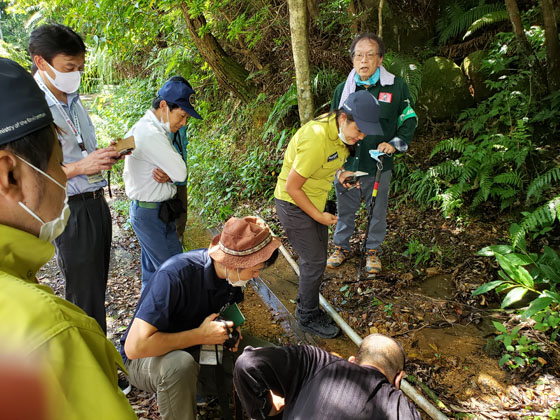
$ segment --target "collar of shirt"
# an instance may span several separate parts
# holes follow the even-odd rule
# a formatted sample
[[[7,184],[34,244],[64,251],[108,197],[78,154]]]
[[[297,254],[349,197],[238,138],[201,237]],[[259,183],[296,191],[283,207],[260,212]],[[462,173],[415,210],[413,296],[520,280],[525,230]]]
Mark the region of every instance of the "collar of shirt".
[[[70,108],[73,104],[75,102],[79,99],[79,94],[77,90],[76,92],[69,94],[67,94],[67,103],[62,102],[58,101],[62,106],[67,108],[70,109]],[[45,95],[45,98],[49,107],[54,106],[55,104],[53,100],[50,96],[51,95]]]
[[[218,276],[214,266],[212,258],[208,254],[208,250],[205,250],[205,255],[207,258],[204,268],[204,281],[208,289],[215,290],[221,288],[236,289],[236,288],[230,285],[226,280],[219,277]]]
[[[28,281],[35,281],[36,274],[39,269],[54,256],[54,246],[50,243],[39,239],[35,236],[27,232],[4,225],[0,224],[0,270],[4,271]]]
[[[331,141],[337,141],[337,140],[342,144],[343,144],[341,140],[339,139],[338,134],[338,129],[336,120],[336,116],[334,113],[330,118],[329,122],[328,123],[327,133],[328,137]]]
[[[167,138],[170,143],[171,144],[172,144],[172,140],[167,132],[163,127],[161,122],[158,118],[153,109],[149,109],[146,113],[145,115],[153,124],[157,131],[158,131]]]

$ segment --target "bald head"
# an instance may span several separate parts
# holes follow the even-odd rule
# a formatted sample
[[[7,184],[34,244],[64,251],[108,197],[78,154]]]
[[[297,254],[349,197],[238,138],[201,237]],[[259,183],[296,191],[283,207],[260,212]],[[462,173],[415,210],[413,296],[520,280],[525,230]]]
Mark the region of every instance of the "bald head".
[[[401,345],[393,338],[380,334],[371,334],[364,339],[361,344],[356,357],[355,363],[359,365],[372,365],[383,371],[388,380],[392,383],[398,373],[404,369],[405,353]]]

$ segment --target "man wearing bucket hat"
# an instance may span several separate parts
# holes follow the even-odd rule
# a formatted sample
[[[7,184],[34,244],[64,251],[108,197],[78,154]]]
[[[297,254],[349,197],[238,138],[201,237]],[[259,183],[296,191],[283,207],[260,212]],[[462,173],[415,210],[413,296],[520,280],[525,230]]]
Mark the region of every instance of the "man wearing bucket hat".
[[[201,118],[192,105],[195,93],[188,83],[173,78],[162,86],[152,104],[152,108],[132,127],[126,136],[134,136],[136,147],[132,154],[126,157],[123,174],[126,194],[131,199],[130,210],[130,220],[141,246],[142,280],[143,290],[159,266],[170,257],[182,252],[182,246],[176,234],[175,219],[185,212],[180,199],[175,198],[178,189],[173,182],[184,182],[187,175],[186,165],[182,155],[173,147],[172,138],[179,129],[185,125],[188,117]]]
[[[121,354],[129,372],[130,382],[138,388],[151,392],[157,392],[158,406],[163,419],[195,419],[197,384],[200,368],[198,361],[201,345],[222,345],[229,336],[225,324],[214,320],[225,306],[243,301],[243,287],[250,279],[259,276],[259,271],[276,260],[280,242],[261,219],[253,217],[228,219],[222,232],[213,239],[209,249],[194,250],[174,256],[162,264],[142,293],[136,312],[127,331],[121,339]],[[234,324],[227,321],[228,329]],[[239,340],[233,348],[238,348]]]
[[[291,244],[298,254],[300,274],[296,313],[300,328],[324,338],[331,338],[337,335],[339,330],[330,317],[319,308],[319,291],[327,260],[328,226],[337,222],[337,217],[325,210],[328,195],[336,172],[340,182],[344,183],[353,172],[340,170],[345,160],[355,148],[357,143],[367,135],[383,133],[379,122],[379,103],[368,91],[360,91],[349,95],[342,108],[311,121],[299,129],[291,140],[286,150],[282,169],[279,175],[274,194],[277,214]]]
[[[75,305],[55,295],[49,287],[38,282],[36,275],[40,268],[53,257],[55,250],[52,241],[62,233],[69,219],[69,210],[67,194],[67,178],[63,166],[63,154],[51,112],[42,92],[31,75],[15,62],[0,57],[0,170],[0,291],[0,363],[9,368],[0,367],[0,373],[20,368],[23,374],[13,377],[19,380],[31,376],[36,386],[28,388],[20,403],[11,412],[10,404],[18,404],[17,383],[2,383],[2,418],[22,418],[23,413],[35,410],[34,415],[25,418],[73,419],[136,418],[125,396],[118,388],[117,365],[124,367],[116,349],[107,339],[99,324]],[[41,399],[44,405],[34,405]]]

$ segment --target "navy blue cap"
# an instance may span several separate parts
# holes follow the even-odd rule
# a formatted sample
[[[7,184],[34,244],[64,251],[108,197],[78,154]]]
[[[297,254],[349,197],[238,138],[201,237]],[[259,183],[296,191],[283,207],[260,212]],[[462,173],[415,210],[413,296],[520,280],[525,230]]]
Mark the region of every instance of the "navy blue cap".
[[[5,144],[23,137],[49,125],[54,121],[44,94],[40,89],[30,73],[14,61],[0,57],[0,144]]]
[[[158,96],[166,101],[177,105],[191,116],[197,119],[203,119],[193,108],[195,91],[185,83],[181,81],[167,81],[158,92]]]
[[[376,98],[366,90],[360,90],[349,95],[343,105],[344,111],[351,115],[358,127],[360,131],[367,135],[383,135],[383,131],[379,122],[380,110],[380,106]]]

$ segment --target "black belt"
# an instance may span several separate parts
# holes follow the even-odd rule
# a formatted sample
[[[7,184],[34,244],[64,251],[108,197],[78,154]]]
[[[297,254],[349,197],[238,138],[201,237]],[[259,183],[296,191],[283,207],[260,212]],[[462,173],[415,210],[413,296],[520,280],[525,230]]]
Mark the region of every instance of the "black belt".
[[[91,192],[87,192],[73,195],[68,197],[68,201],[70,202],[77,201],[84,201],[92,199],[96,199],[104,196],[104,192],[103,187],[99,189]]]

